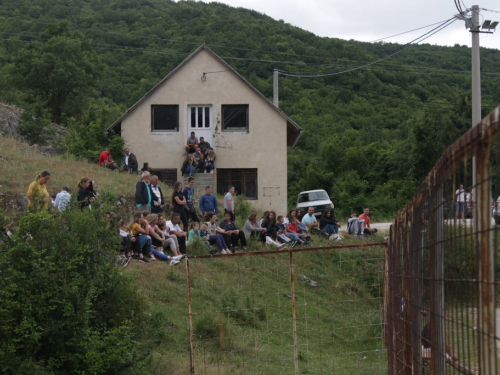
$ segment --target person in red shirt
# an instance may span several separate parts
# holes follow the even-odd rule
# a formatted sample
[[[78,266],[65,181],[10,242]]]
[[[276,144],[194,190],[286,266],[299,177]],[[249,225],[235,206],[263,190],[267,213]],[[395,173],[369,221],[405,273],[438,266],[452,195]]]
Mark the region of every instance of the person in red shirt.
[[[117,168],[117,165],[112,158],[112,149],[108,149],[103,151],[100,155],[99,160],[99,166],[103,166],[108,168],[113,169]]]
[[[368,215],[369,215],[370,210],[367,206],[363,211],[363,215],[362,213],[358,218],[360,220],[364,220],[364,234],[367,235],[371,235],[375,233],[377,233],[378,229],[375,228],[371,228],[370,223],[370,219]]]

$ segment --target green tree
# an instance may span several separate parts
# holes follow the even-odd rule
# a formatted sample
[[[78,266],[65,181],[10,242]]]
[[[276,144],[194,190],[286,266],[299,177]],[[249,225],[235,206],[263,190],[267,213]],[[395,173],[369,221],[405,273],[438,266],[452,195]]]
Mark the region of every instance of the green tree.
[[[145,313],[147,306],[137,291],[130,277],[117,271],[111,264],[115,254],[111,250],[120,247],[119,235],[103,224],[104,210],[97,209],[92,211],[68,210],[61,214],[45,212],[27,214],[21,218],[19,227],[14,230],[13,241],[0,243],[0,374],[137,374],[141,372],[142,361],[147,355],[147,348],[136,344],[147,323]]]
[[[96,77],[101,69],[101,63],[89,40],[84,38],[82,34],[69,30],[68,25],[64,23],[55,26],[51,25],[41,35],[39,41],[35,41],[19,51],[18,55],[13,64],[13,77],[15,82],[27,90],[29,101],[43,103],[49,112],[53,122],[60,123],[64,115],[76,115],[80,113],[85,98],[91,94],[96,82]]]

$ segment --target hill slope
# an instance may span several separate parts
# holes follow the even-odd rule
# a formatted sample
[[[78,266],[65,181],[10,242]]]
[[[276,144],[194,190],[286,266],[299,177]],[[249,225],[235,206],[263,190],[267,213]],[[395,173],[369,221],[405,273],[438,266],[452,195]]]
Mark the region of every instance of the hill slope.
[[[448,144],[470,127],[470,50],[464,46],[440,47],[427,44],[413,47],[379,64],[350,73],[313,79],[280,77],[280,107],[304,128],[304,134],[289,158],[289,196],[293,197],[299,190],[323,188],[337,197],[337,206],[344,214],[369,203],[378,214],[389,215],[401,208]],[[71,31],[79,32],[90,42],[98,58],[93,62],[97,69],[93,90],[65,109],[66,115],[80,118],[90,103],[102,99],[111,109],[101,125],[106,126],[121,112],[137,100],[204,41],[269,98],[272,94],[272,69],[277,68],[287,72],[320,74],[342,71],[391,54],[403,47],[396,44],[373,44],[320,37],[254,11],[213,3],[179,1],[133,1],[61,0],[36,2],[6,0],[0,6],[2,17],[0,28],[3,38],[0,42],[0,98],[14,104],[29,105],[31,92],[16,83],[14,65],[21,63],[27,48],[44,42],[39,36],[50,26],[64,21]],[[483,115],[500,103],[500,50],[483,49],[481,57],[483,98]]]

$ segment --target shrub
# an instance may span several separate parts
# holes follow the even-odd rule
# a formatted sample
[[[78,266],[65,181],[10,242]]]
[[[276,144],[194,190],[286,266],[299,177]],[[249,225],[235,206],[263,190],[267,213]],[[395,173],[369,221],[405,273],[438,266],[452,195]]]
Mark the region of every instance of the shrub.
[[[83,212],[68,210],[61,214],[53,214],[49,212],[29,213],[21,218],[19,227],[13,233],[13,241],[3,245],[0,257],[0,372],[4,374],[78,374],[138,374],[147,349],[137,344],[143,326],[146,305],[129,278],[112,267],[113,251],[119,244],[119,236],[113,231],[108,230],[103,212],[97,209]]]

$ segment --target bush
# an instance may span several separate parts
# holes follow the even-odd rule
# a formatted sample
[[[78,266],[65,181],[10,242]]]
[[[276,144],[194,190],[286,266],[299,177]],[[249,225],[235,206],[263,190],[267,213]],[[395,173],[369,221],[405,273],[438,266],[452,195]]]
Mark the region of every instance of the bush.
[[[143,326],[146,306],[130,279],[112,266],[115,255],[113,249],[118,248],[120,239],[116,232],[108,230],[103,220],[105,213],[97,209],[84,212],[68,210],[61,214],[53,214],[49,212],[29,213],[21,218],[19,227],[14,230],[12,242],[4,243],[0,254],[0,372],[4,374],[135,374],[141,372],[142,361],[146,356],[146,348],[137,344]]]
[[[50,122],[45,111],[40,107],[35,105],[33,109],[24,111],[21,116],[20,122],[17,132],[31,145],[36,144],[41,145],[45,145],[51,136],[49,129]]]

